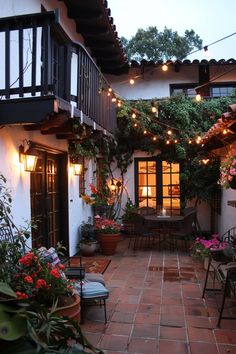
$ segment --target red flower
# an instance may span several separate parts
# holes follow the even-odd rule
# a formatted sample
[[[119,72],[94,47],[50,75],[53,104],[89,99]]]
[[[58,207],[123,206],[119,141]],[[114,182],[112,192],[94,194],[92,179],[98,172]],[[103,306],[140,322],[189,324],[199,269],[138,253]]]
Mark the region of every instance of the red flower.
[[[62,264],[58,264],[60,265],[58,267],[62,270],[66,269],[64,268],[66,267]]]
[[[34,255],[34,253],[33,252],[29,252],[19,259],[19,263],[25,266],[29,266],[31,265],[33,261],[37,261],[38,257]]]
[[[98,191],[97,191],[96,187],[92,184],[89,185],[91,191],[93,194],[97,194]]]
[[[20,299],[24,299],[28,298],[28,295],[19,291],[16,291],[17,298]]]
[[[38,279],[36,283],[35,289],[36,287],[36,289],[43,288],[47,288],[47,284],[45,280],[41,279]]]
[[[60,278],[61,276],[58,270],[59,269],[52,269],[50,272],[50,274],[56,278]]]
[[[28,275],[29,276],[25,276],[24,278],[24,281],[31,284],[33,283],[33,281],[32,277]]]

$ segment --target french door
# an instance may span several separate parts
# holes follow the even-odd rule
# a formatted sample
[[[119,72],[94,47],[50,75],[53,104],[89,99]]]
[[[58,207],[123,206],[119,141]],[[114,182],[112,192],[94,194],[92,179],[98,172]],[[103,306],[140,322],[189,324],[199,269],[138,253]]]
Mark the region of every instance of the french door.
[[[66,158],[64,154],[55,154],[45,151],[39,151],[39,155],[35,172],[31,172],[31,187],[30,191],[31,201],[31,215],[36,226],[36,228],[32,227],[32,243],[33,247],[38,247],[40,244],[47,247],[56,246],[57,242],[62,241],[65,246],[68,246],[68,209],[66,166]]]

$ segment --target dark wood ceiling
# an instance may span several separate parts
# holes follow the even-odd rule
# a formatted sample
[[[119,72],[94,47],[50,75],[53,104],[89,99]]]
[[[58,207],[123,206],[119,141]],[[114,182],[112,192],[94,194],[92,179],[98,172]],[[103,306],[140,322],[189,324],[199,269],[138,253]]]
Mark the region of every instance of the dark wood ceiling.
[[[90,49],[92,57],[96,58],[96,62],[100,69],[103,73],[118,74],[125,73],[128,69],[128,62],[116,30],[116,27],[113,23],[110,10],[107,6],[107,0],[63,0],[67,7],[68,11],[68,17],[74,19],[76,23],[77,32],[82,34],[85,41],[85,45]]]

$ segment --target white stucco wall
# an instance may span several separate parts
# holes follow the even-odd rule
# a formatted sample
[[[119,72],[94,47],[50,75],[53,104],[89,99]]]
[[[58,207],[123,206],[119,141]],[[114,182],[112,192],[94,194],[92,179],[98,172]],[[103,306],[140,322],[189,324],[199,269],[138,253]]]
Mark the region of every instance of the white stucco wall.
[[[130,69],[128,74],[119,76],[111,75],[106,76],[111,83],[112,88],[116,94],[118,96],[125,99],[141,99],[164,98],[170,96],[170,84],[197,84],[199,80],[198,65],[192,64],[190,65],[181,65],[179,72],[175,72],[174,67],[170,66],[167,72],[163,72],[161,69],[161,65],[153,68],[145,68],[144,74],[142,76],[140,69],[134,68]],[[236,69],[232,70],[234,66],[224,65],[214,65],[210,67],[210,78],[213,84],[236,81]],[[129,84],[129,78],[136,78],[134,86]]]
[[[6,177],[7,181],[7,187],[9,187],[12,193],[13,202],[12,205],[12,214],[16,225],[24,225],[26,220],[31,220],[30,199],[30,173],[24,171],[22,166],[19,161],[19,147],[25,139],[33,141],[52,148],[59,149],[63,151],[67,151],[67,142],[64,140],[58,140],[53,136],[50,135],[50,141],[47,135],[42,135],[37,131],[32,131],[26,132],[21,126],[14,126],[10,127],[3,127],[0,131],[0,150],[1,154],[0,173]],[[68,200],[64,203],[68,203],[69,213],[69,246],[70,254],[75,254],[78,241],[78,229],[82,221],[86,221],[91,213],[90,209],[82,200],[79,195],[79,177],[74,175],[68,161]],[[86,175],[88,180],[92,182],[93,172],[92,161],[88,162]],[[29,246],[31,246],[31,240],[29,240]]]

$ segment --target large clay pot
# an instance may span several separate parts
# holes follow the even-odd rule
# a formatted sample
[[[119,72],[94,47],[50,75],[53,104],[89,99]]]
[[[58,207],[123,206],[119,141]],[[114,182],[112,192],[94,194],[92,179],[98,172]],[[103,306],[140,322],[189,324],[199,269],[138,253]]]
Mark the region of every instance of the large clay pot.
[[[81,252],[83,256],[89,257],[93,256],[97,248],[98,243],[97,241],[93,241],[95,242],[83,243],[81,241],[80,246]]]
[[[63,305],[56,307],[58,308],[54,311],[54,315],[59,316],[66,316],[71,319],[77,320],[79,324],[80,322],[80,297],[77,295],[73,295],[75,296],[65,297],[63,300]]]
[[[103,255],[112,255],[115,253],[117,246],[117,245],[120,240],[120,234],[105,234],[99,233],[98,235],[99,241]]]

